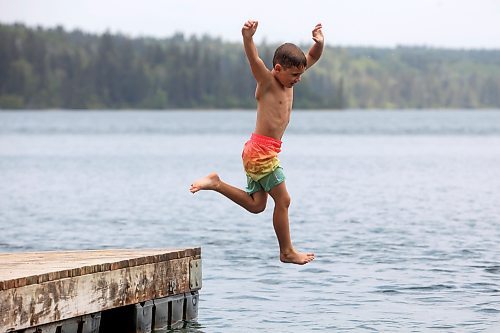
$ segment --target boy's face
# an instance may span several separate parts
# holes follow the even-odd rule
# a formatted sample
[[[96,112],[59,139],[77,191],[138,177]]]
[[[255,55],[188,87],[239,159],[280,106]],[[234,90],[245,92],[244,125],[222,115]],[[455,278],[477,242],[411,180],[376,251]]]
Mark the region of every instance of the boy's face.
[[[276,64],[275,67],[276,77],[283,86],[287,88],[291,88],[297,83],[301,80],[301,76],[305,71],[305,67],[290,67],[286,68],[280,65],[281,64]]]

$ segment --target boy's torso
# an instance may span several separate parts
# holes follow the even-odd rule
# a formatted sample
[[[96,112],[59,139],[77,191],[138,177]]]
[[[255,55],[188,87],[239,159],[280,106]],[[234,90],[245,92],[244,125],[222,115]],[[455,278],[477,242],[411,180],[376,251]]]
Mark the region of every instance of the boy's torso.
[[[285,88],[277,81],[273,80],[266,86],[257,85],[255,96],[257,100],[257,117],[255,133],[281,140],[289,122],[293,103],[293,88]]]

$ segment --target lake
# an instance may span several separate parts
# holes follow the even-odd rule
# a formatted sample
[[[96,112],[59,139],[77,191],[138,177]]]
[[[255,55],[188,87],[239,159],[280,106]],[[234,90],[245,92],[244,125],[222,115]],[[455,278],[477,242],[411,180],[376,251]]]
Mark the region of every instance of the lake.
[[[306,266],[285,265],[278,261],[279,252],[272,225],[272,200],[264,213],[254,216],[214,192],[202,192],[192,195],[188,190],[192,181],[216,170],[225,181],[243,188],[246,181],[241,162],[241,149],[254,127],[255,111],[210,111],[155,111],[40,111],[0,112],[0,251],[9,252],[49,250],[202,246],[203,288],[200,292],[199,318],[183,332],[498,332],[500,317],[500,110],[408,111],[294,111],[280,155],[292,201],[290,212],[292,239],[297,249],[315,252],[318,258]]]

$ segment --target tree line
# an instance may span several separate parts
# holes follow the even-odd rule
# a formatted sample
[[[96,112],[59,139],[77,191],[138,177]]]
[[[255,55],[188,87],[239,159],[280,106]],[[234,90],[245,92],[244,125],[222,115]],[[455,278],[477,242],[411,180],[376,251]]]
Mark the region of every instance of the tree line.
[[[28,27],[20,24],[0,24],[0,109],[40,109],[51,108],[74,109],[106,109],[255,108],[256,103],[254,98],[255,84],[243,51],[242,43],[232,43],[208,36],[184,36],[180,32],[166,39],[143,38],[131,38],[123,35],[106,33],[99,35],[77,31],[66,31],[61,27],[49,29]],[[311,109],[382,108],[500,108],[500,50],[467,50],[420,47],[373,48],[363,47],[327,47],[319,63],[305,74],[301,82],[295,89],[294,108]],[[269,68],[276,45],[262,43],[257,49]],[[310,45],[302,45],[306,52]]]

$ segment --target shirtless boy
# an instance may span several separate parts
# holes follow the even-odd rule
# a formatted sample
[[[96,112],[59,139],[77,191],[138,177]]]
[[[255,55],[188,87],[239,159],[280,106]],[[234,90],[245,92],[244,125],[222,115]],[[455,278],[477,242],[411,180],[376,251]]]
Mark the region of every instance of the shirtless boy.
[[[286,263],[305,264],[311,262],[314,258],[314,253],[303,253],[298,251],[293,247],[290,235],[288,211],[291,199],[286,187],[284,174],[277,157],[281,149],[281,139],[289,122],[292,108],[293,96],[293,86],[300,81],[302,74],[319,60],[323,50],[324,42],[321,24],[317,24],[312,31],[312,38],[314,43],[306,55],[294,44],[286,43],[277,48],[273,60],[273,67],[270,71],[259,56],[253,40],[253,36],[257,30],[258,22],[250,20],[244,24],[242,30],[244,49],[257,84],[255,95],[257,102],[257,117],[255,130],[250,139],[245,144],[242,155],[244,168],[247,176],[247,188],[242,190],[223,182],[216,173],[212,173],[207,176],[197,180],[191,185],[190,191],[194,193],[200,190],[212,190],[220,193],[252,213],[259,213],[264,211],[269,193],[274,202],[273,224],[280,248],[280,260]]]

